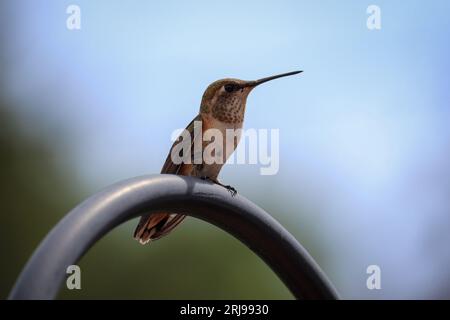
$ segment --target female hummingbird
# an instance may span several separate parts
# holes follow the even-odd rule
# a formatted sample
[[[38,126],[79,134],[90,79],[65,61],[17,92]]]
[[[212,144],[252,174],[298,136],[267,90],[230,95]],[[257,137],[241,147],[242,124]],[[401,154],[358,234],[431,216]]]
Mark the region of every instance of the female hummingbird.
[[[238,145],[241,136],[236,137],[231,143],[225,140],[227,130],[237,130],[242,128],[244,119],[247,98],[250,92],[257,86],[268,81],[287,76],[298,74],[303,71],[296,71],[250,81],[228,78],[216,81],[209,85],[203,95],[199,113],[186,128],[193,142],[191,146],[191,155],[195,153],[194,146],[196,141],[200,141],[202,150],[207,147],[210,142],[204,142],[201,136],[208,129],[219,129],[224,139],[223,144],[226,151],[222,155],[223,159],[220,163],[208,161],[202,157],[201,161],[174,163],[171,150],[180,142],[180,138],[174,143],[161,171],[162,174],[172,174],[197,177],[211,181],[228,189],[234,197],[236,191],[233,187],[220,183],[217,178],[223,165]],[[185,217],[184,215],[165,212],[142,216],[134,234],[135,239],[142,244],[158,239],[166,235],[176,227]],[[201,135],[194,128],[197,122],[201,124]]]

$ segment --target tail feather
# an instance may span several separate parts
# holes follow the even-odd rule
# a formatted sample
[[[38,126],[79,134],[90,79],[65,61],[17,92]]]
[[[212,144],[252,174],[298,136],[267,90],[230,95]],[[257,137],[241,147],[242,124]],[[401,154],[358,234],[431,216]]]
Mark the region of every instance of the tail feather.
[[[154,214],[141,217],[141,219],[134,233],[134,238],[142,244],[157,240],[166,235],[176,227],[185,217],[184,215],[163,213]]]

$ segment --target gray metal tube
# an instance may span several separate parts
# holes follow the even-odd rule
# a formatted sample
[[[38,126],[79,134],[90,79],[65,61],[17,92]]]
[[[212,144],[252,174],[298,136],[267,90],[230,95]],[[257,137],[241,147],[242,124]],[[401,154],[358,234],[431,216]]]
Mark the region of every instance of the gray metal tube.
[[[282,280],[296,298],[309,299],[338,299],[337,293],[315,262],[297,240],[266,212],[242,196],[231,197],[230,193],[223,188],[196,178],[171,175],[153,175],[138,177],[117,183],[90,197],[67,214],[46,237],[34,253],[23,270],[10,294],[9,299],[54,299],[66,277],[66,267],[75,263],[103,236],[117,226],[144,213],[151,213],[165,211],[175,212],[199,218],[215,225],[236,237],[262,258]],[[152,250],[150,246],[144,249]]]

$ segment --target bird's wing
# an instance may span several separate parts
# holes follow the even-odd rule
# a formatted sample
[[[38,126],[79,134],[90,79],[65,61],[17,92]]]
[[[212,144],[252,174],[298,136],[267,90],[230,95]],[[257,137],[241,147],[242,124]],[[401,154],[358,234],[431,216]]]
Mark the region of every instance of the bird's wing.
[[[152,240],[156,240],[166,235],[182,221],[186,217],[182,215],[171,213],[157,213],[155,214],[142,216],[133,236],[143,244],[144,244]],[[177,164],[174,163],[171,156],[173,148],[181,141],[181,135],[173,144],[161,171],[161,173],[172,174],[181,174],[183,163]],[[194,128],[195,121],[202,121],[201,115],[199,114],[190,122],[186,129],[190,135],[191,139],[191,153],[192,155],[194,141],[197,137]]]
[[[181,141],[181,134],[174,143],[171,148],[168,155],[166,160],[162,168],[161,173],[178,174],[180,173],[180,170],[183,164],[184,163],[176,164],[174,163],[171,156],[173,148]],[[202,121],[201,115],[199,114],[192,120],[186,128],[187,132],[190,134],[191,140],[191,153],[192,155],[194,151],[193,149],[193,145],[196,138],[198,138],[194,131],[194,123],[197,121]]]

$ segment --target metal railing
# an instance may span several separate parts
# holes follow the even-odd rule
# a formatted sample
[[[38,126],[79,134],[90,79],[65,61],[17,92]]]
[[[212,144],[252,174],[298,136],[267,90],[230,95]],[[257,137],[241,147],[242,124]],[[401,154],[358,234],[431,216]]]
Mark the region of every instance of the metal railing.
[[[264,260],[298,299],[338,299],[338,294],[323,272],[295,238],[265,211],[240,195],[232,197],[226,189],[196,178],[171,175],[152,175],[139,177],[117,183],[90,197],[67,214],[46,237],[34,253],[23,270],[10,294],[9,299],[54,299],[66,277],[66,267],[75,264],[100,238],[119,225],[144,213],[173,212],[192,216],[213,224],[240,240]]]

